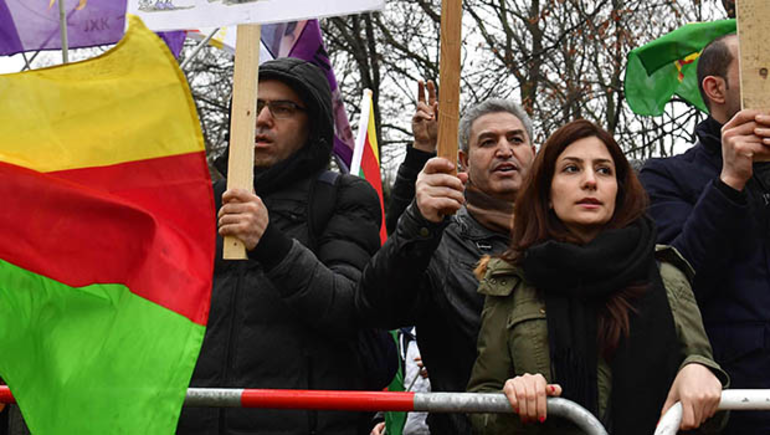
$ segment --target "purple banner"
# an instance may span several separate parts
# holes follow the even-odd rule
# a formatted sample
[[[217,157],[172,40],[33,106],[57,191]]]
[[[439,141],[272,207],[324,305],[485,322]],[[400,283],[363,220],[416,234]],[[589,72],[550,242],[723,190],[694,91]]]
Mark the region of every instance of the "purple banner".
[[[185,40],[188,32],[180,30],[178,31],[156,32],[157,35],[165,42],[175,58],[178,58],[184,45]]]
[[[45,0],[0,0],[0,55],[10,55],[25,51],[56,49],[61,49],[59,5]],[[64,0],[67,24],[69,48],[77,48],[116,43],[124,34],[126,4],[125,0]]]
[[[274,58],[287,56],[299,58],[313,63],[318,66],[325,72],[331,88],[335,123],[334,151],[348,169],[351,163],[354,145],[354,139],[332,66],[322,40],[320,27],[317,20],[304,21],[276,24],[264,25],[262,29],[262,43]]]

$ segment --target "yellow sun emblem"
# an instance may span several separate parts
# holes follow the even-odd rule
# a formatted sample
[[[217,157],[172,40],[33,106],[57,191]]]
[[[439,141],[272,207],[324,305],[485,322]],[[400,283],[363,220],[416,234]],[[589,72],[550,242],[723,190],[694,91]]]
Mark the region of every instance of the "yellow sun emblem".
[[[88,0],[79,0],[79,3],[77,7],[76,6],[76,10],[81,10],[86,7],[87,3]],[[49,7],[47,8],[51,9],[55,3],[57,1],[56,0],[50,0]]]

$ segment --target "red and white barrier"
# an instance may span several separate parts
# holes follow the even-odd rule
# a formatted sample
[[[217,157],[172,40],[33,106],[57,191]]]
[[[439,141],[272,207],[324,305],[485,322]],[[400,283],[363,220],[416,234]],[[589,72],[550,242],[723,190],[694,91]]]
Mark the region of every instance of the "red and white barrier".
[[[443,413],[514,413],[505,395],[501,393],[480,394],[472,393],[430,393],[298,390],[219,389],[189,388],[185,401],[185,407],[226,407],[249,408],[330,410],[367,411],[413,411]],[[588,435],[607,435],[606,431],[597,419],[589,412],[575,403],[561,398],[548,398],[548,413],[552,416],[556,416],[571,420]],[[15,403],[7,386],[0,386],[0,403]]]

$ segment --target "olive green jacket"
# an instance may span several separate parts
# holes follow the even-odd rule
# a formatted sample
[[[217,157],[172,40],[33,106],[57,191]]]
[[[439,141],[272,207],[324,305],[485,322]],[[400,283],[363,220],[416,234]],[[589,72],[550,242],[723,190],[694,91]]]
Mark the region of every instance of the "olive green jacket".
[[[474,366],[468,388],[472,392],[500,392],[507,380],[519,375],[541,373],[550,383],[551,376],[545,302],[538,295],[535,288],[525,281],[522,270],[501,259],[491,259],[477,292],[487,295],[482,315],[482,324],[478,339],[478,358]],[[666,246],[656,246],[656,257],[660,263],[660,273],[666,290],[682,352],[682,362],[680,368],[689,363],[699,363],[712,369],[725,388],[729,382],[728,376],[713,359],[711,348],[703,326],[701,316],[690,283],[694,273],[689,265],[674,248]],[[522,425],[515,414],[479,414],[471,416],[475,433],[492,434],[524,434],[581,433],[573,426],[557,419],[549,419],[543,424]],[[612,380],[610,366],[600,357],[598,365],[599,414],[603,416],[609,401]],[[721,417],[710,424],[721,427],[725,419]]]

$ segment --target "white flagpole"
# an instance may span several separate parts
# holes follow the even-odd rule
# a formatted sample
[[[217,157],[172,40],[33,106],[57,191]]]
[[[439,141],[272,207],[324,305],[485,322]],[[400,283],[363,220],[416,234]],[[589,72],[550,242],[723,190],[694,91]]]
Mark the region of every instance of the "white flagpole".
[[[354,151],[351,162],[350,173],[358,176],[359,174],[363,153],[367,135],[370,116],[372,97],[372,91],[369,89],[364,89],[361,105],[361,109],[358,128],[358,132],[355,144]]]
[[[185,70],[185,67],[194,59],[195,59],[204,46],[206,46],[209,42],[215,35],[220,29],[218,26],[215,30],[208,35],[194,48],[192,52],[183,62],[180,66],[180,69]]]
[[[67,24],[67,20],[65,8],[64,0],[59,0],[60,25],[62,53],[62,60],[64,64],[68,64],[68,47]]]

